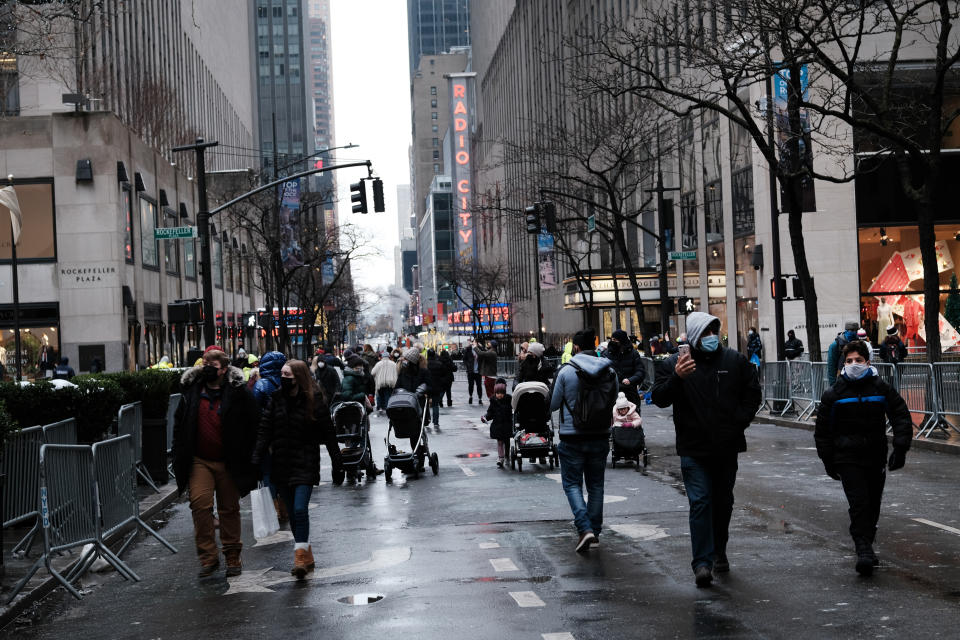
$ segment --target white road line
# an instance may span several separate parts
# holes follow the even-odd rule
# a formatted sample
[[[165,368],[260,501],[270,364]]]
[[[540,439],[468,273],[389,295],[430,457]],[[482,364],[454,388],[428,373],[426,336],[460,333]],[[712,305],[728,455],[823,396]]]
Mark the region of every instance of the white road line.
[[[543,640],[576,640],[572,634],[568,632],[561,632],[559,633],[546,633],[541,636]]]
[[[544,477],[555,481],[559,483],[561,482],[561,474],[557,473],[559,474],[544,474]]]
[[[522,591],[518,592],[509,592],[509,594],[517,603],[519,607],[544,607],[545,603],[532,591]]]
[[[479,544],[479,549],[491,549],[500,548],[500,544],[496,542],[483,542]]]
[[[500,572],[505,572],[518,571],[518,568],[510,558],[498,558],[489,560],[495,571]]]
[[[960,535],[960,529],[952,527],[922,518],[913,518],[914,521],[934,527],[949,532]]]
[[[469,469],[466,465],[460,464],[458,465],[466,476],[471,477],[475,476],[476,474],[473,470]]]

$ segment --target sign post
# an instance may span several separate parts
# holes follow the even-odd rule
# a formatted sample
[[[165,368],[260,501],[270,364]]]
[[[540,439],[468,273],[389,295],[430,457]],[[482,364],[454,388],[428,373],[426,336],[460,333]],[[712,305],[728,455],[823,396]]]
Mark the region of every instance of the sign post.
[[[154,236],[155,240],[188,239],[198,238],[197,227],[193,226],[183,226],[179,227],[154,228]]]
[[[668,255],[668,259],[674,261],[688,260],[692,260],[696,259],[696,251],[671,251]]]

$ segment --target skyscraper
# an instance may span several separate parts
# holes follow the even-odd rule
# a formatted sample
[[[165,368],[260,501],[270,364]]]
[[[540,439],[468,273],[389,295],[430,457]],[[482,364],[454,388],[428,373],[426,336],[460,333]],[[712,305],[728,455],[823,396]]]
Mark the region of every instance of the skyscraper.
[[[437,54],[448,50],[452,47],[470,46],[469,26],[470,22],[470,0],[408,0],[408,20],[410,72],[413,76],[423,55]]]

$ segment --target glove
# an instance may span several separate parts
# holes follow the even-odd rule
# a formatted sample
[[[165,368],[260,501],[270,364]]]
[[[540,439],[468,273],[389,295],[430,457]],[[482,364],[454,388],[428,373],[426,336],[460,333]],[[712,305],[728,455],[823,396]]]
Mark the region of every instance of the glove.
[[[487,422],[487,418],[485,416],[481,416],[481,421],[482,423],[486,423]]]
[[[892,471],[900,469],[905,465],[905,460],[906,450],[895,447],[889,458],[888,463],[888,469]]]
[[[841,479],[840,475],[837,472],[833,464],[826,464],[825,462],[824,466],[826,474],[832,479],[836,481],[840,481]]]

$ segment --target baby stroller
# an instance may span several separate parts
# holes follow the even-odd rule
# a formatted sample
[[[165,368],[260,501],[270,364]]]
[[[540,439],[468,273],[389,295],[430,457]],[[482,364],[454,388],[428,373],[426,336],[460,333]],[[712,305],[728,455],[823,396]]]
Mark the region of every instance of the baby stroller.
[[[344,444],[341,453],[342,465],[348,480],[352,483],[362,479],[365,470],[370,478],[376,478],[376,473],[369,441],[369,420],[364,405],[355,401],[348,401],[337,404],[333,411],[333,420],[335,428],[337,441]],[[340,482],[334,482],[339,485],[342,481],[341,475]]]
[[[406,474],[416,478],[424,466],[425,460],[429,460],[429,464],[434,475],[439,473],[439,463],[437,454],[429,451],[425,422],[427,414],[426,407],[421,407],[417,394],[401,389],[396,389],[388,400],[387,413],[389,423],[386,439],[388,455],[384,460],[384,472],[387,483],[392,482],[392,472],[395,468]],[[418,438],[416,445],[411,452],[400,451],[390,440],[391,430],[397,438]]]
[[[646,474],[648,463],[648,451],[645,445],[645,434],[642,426],[630,427],[619,427],[615,426],[611,428],[612,467],[616,468],[617,460],[633,461],[636,465],[635,470]]]
[[[512,406],[514,413],[514,437],[510,453],[510,467],[521,472],[524,458],[532,462],[539,460],[540,464],[545,464],[549,461],[550,470],[559,465],[557,448],[553,440],[554,434],[551,417],[547,403],[549,389],[546,384],[539,382],[525,382],[516,385],[512,398]]]

